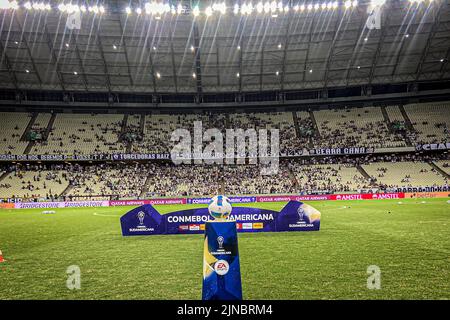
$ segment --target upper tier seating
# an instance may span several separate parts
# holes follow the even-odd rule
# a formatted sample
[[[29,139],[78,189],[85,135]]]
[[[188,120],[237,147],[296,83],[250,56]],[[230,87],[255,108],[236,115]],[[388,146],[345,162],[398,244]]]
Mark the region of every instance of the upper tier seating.
[[[35,130],[41,130],[46,129],[48,125],[52,115],[51,113],[39,113],[36,118],[32,126],[32,129]]]
[[[416,132],[411,138],[418,144],[429,143],[433,143],[450,142],[450,102],[434,102],[432,103],[411,104],[403,106]]]
[[[450,160],[437,160],[439,161],[434,161],[434,164],[440,168],[442,170],[449,175],[450,175]]]
[[[294,155],[303,149],[297,139],[293,116],[292,112],[272,112],[270,113],[236,113],[230,114],[230,124],[232,128],[245,130],[251,128],[258,130],[259,129],[279,129],[280,149],[281,155]],[[270,139],[269,135],[268,139]]]
[[[136,153],[170,153],[175,143],[171,141],[171,134],[177,129],[186,129],[193,134],[194,121],[201,121],[202,123],[203,131],[212,128],[217,128],[222,131],[226,122],[225,116],[221,114],[215,114],[211,116],[204,114],[152,114],[145,116],[145,120],[143,136],[143,141],[134,143],[131,150]]]
[[[21,138],[25,131],[32,116],[31,114],[25,113],[0,112],[0,154],[6,154],[19,155],[23,154],[28,144],[28,141],[20,141]]]
[[[388,126],[384,118],[380,107],[363,107],[361,108],[352,108],[325,110],[315,111],[314,115],[320,132],[321,138],[320,142],[315,142],[316,147],[339,147],[362,146],[378,148],[393,147],[400,147],[407,146],[401,134],[396,134],[389,132]]]
[[[170,153],[176,142],[171,141],[171,135],[177,129],[186,129],[193,135],[194,121],[201,121],[203,133],[208,129],[215,128],[222,132],[226,144],[226,129],[279,129],[280,145],[280,155],[285,156],[295,156],[310,148],[355,147],[364,146],[378,149],[383,148],[405,147],[411,143],[433,143],[450,141],[450,101],[404,105],[406,117],[402,113],[398,105],[385,106],[388,120],[383,117],[382,107],[353,107],[312,111],[320,134],[318,135],[309,112],[303,111],[286,112],[226,113],[156,114],[141,115],[137,114],[129,115],[126,126],[122,126],[124,118],[124,114],[71,114],[57,113],[47,141],[36,141],[29,154],[76,155],[125,153],[128,149],[132,153]],[[26,113],[12,113],[2,112],[0,116],[0,124],[2,131],[0,142],[0,154],[23,154],[29,142],[20,140],[32,116]],[[32,126],[32,130],[43,134],[48,126],[52,115],[48,113],[39,113]],[[412,123],[413,131],[409,125],[408,119]],[[204,140],[203,147],[209,144]]]
[[[405,122],[405,120],[402,114],[398,105],[389,105],[391,106],[386,106],[386,111],[388,115],[390,121],[393,122],[397,121],[400,122]]]
[[[93,114],[89,115],[83,114],[57,114],[54,124],[47,141],[36,144],[31,150],[30,154],[55,154],[72,155],[76,154],[80,155],[114,153],[124,153],[126,149],[124,145],[118,141],[118,136],[120,132],[123,115],[101,114]]]

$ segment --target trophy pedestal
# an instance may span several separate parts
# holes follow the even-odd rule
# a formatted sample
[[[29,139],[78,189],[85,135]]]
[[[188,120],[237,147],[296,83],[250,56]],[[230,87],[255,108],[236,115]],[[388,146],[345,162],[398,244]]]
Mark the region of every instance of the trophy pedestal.
[[[203,268],[203,281],[202,300],[242,300],[242,291],[240,270],[238,246],[236,223],[231,221],[220,222],[222,221],[212,221],[206,222],[205,229]]]

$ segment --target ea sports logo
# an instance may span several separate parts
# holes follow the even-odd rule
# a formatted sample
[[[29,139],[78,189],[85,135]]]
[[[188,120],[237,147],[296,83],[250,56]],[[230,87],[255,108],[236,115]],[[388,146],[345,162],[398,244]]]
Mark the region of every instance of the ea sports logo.
[[[228,273],[229,269],[229,265],[227,261],[223,260],[219,260],[215,263],[214,268],[215,272],[219,275],[224,275]]]

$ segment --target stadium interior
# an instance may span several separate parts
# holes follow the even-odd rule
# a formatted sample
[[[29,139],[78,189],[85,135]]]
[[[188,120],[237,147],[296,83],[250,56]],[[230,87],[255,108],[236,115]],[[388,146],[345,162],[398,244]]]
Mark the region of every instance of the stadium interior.
[[[126,317],[160,313],[169,318],[190,318],[173,310],[179,304],[218,309],[218,305],[181,300],[243,299],[270,305],[274,300],[379,299],[450,300],[450,0],[0,0],[0,316],[8,317],[1,300],[21,299],[90,300],[102,299],[151,300],[182,299],[175,304],[138,304],[126,308],[123,304],[104,304],[103,308]],[[337,315],[338,304],[323,308],[303,302],[297,306],[290,302],[275,311],[289,310],[289,317],[310,312],[313,318],[326,309]],[[419,308],[429,316],[430,306],[415,302],[403,305],[407,312]],[[14,316],[24,310],[49,315],[48,304],[42,312],[10,303]],[[232,304],[228,306],[253,307],[252,303]],[[71,303],[71,313],[79,310]]]
[[[269,16],[252,14],[266,12],[263,4],[238,6],[231,15],[222,14],[226,7],[195,7],[181,1],[166,21],[176,19],[176,25],[159,22],[167,7],[136,2],[126,7],[122,1],[110,1],[107,7],[61,4],[48,7],[38,2],[2,1],[0,102],[1,154],[0,197],[6,201],[26,200],[40,201],[60,199],[140,199],[152,197],[207,196],[221,192],[232,195],[379,192],[419,188],[448,188],[449,170],[448,144],[450,135],[449,69],[450,13],[445,0],[434,3],[422,1],[381,1],[393,11],[386,19],[384,29],[364,30],[365,9],[371,1],[336,2],[316,7],[288,2],[280,8],[268,6]],[[135,155],[170,154],[173,145],[170,141],[173,130],[184,128],[192,132],[194,121],[201,121],[204,128],[280,129],[280,169],[276,175],[260,176],[258,164],[174,166],[168,158],[149,160]],[[83,24],[78,28],[59,27],[62,15],[83,11]],[[135,31],[146,27],[153,38],[140,38]],[[423,150],[423,145],[447,144],[437,150]],[[212,9],[226,21],[208,20]],[[364,148],[338,155],[331,153],[345,148]],[[157,20],[140,19],[142,9]],[[117,155],[128,155],[127,160],[117,161]],[[207,20],[194,18],[205,13]],[[410,20],[405,30],[405,16]],[[263,36],[254,30],[265,30]]]

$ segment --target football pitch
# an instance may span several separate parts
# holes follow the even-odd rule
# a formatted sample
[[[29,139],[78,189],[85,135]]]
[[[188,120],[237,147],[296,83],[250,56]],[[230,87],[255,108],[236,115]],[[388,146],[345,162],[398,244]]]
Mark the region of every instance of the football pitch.
[[[450,299],[450,206],[445,199],[404,199],[398,200],[342,201],[317,201],[307,202],[322,213],[321,230],[317,232],[239,233],[239,242],[242,282],[244,299]],[[41,214],[44,209],[0,210],[0,249],[7,261],[0,264],[0,299],[201,299],[202,275],[203,235],[173,235],[122,237],[118,218],[133,207],[55,209],[56,214]],[[81,289],[69,290],[66,285],[67,267],[77,264],[81,271]],[[381,272],[381,289],[367,289],[367,267],[377,265]],[[162,213],[202,206],[196,205],[155,206]],[[279,211],[285,203],[249,204]]]

